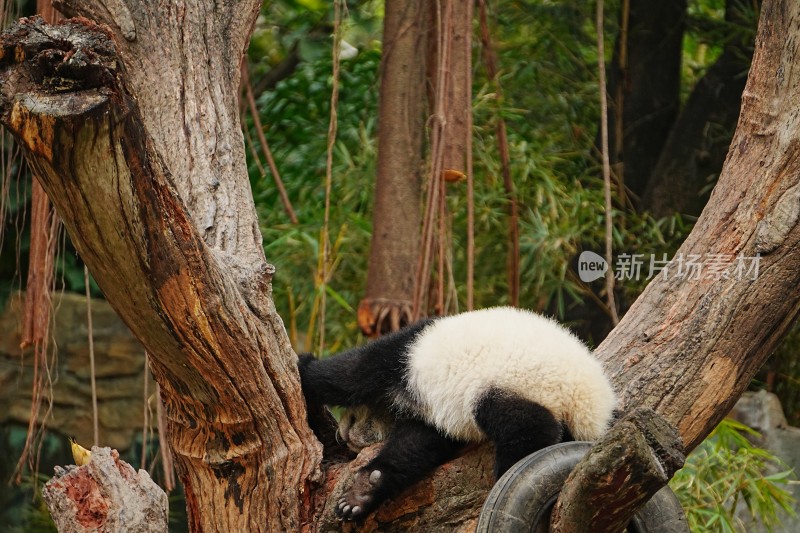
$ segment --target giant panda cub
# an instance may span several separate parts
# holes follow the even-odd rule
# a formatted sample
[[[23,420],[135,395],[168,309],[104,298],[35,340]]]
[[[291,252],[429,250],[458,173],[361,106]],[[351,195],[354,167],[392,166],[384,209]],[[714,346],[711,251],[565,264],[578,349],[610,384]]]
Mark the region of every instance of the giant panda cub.
[[[308,354],[301,356],[299,364],[303,390],[310,407],[322,404],[347,407],[339,425],[339,435],[355,450],[385,437],[387,441],[377,456],[356,474],[353,486],[339,499],[336,512],[342,519],[360,519],[386,499],[394,496],[452,458],[464,443],[490,440],[496,448],[495,476],[499,476],[519,460],[535,451],[568,439],[597,440],[607,429],[617,400],[599,362],[574,335],[554,321],[528,311],[500,307],[422,321],[358,347],[321,361]]]

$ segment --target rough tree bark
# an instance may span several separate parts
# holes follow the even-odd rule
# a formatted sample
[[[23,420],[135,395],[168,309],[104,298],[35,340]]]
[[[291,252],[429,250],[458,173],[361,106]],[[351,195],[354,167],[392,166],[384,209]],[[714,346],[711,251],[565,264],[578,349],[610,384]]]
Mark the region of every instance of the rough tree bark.
[[[168,5],[136,3],[136,13],[115,13],[116,19],[95,4],[81,4],[81,11],[115,25],[116,39],[84,18],[50,29],[37,19],[15,27],[2,41],[2,120],[21,143],[35,172],[62,217],[74,243],[113,307],[146,348],[167,409],[172,448],[185,489],[192,530],[296,530],[304,520],[302,513],[320,456],[319,445],[309,430],[292,350],[269,297],[272,268],[265,263],[244,164],[244,151],[236,109],[239,65],[259,3],[218,6],[221,11],[205,13],[207,2],[171,9]],[[167,44],[171,53],[152,49]],[[117,56],[127,65],[124,77]]]
[[[20,142],[80,252],[113,306],[152,355],[154,373],[164,392],[176,459],[186,491],[193,530],[313,530],[331,523],[332,503],[357,464],[319,467],[319,445],[308,430],[291,348],[269,298],[271,270],[264,260],[246,176],[235,101],[238,67],[257,4],[216,4],[217,11],[207,11],[208,4],[86,4],[72,7],[110,24],[118,47],[83,19],[54,30],[32,21],[15,29],[0,42],[0,118]],[[759,275],[753,279],[658,279],[651,284],[597,352],[611,373],[625,409],[647,405],[677,428],[688,450],[694,447],[722,417],[796,317],[800,306],[800,116],[795,111],[800,105],[800,5],[790,0],[765,1],[757,45],[738,128],[725,168],[707,208],[679,254],[761,255]],[[431,531],[465,528],[476,515],[492,468],[486,448],[477,448],[377,511],[374,521],[425,523]]]
[[[711,269],[713,260],[760,257],[758,276],[710,276],[684,280],[678,277],[676,260],[665,274],[653,280],[597,352],[621,387],[623,407],[650,406],[678,428],[688,449],[694,448],[717,424],[749,384],[750,380],[800,312],[800,116],[795,110],[800,106],[800,4],[786,0],[770,0],[763,4],[752,67],[742,99],[741,117],[719,181],[693,231],[675,255],[686,260],[695,254]]]
[[[426,107],[425,88],[425,57],[428,8],[424,0],[397,0],[386,4],[385,10],[379,105],[378,159],[373,212],[373,227],[365,297],[359,305],[358,322],[363,334],[373,336],[398,329],[411,320],[411,310],[419,250],[421,175],[423,168],[423,138]]]
[[[621,394],[622,409],[651,408],[677,429],[687,450],[693,449],[727,413],[800,314],[800,113],[800,3],[787,0],[768,0],[763,3],[752,65],[743,96],[740,118],[720,179],[695,227],[665,271],[650,283],[617,327],[596,350]],[[700,275],[680,277],[681,259],[706,265]],[[746,269],[758,264],[758,272],[737,273],[738,258],[758,258],[742,262]],[[603,499],[585,499],[577,504],[593,508]],[[615,491],[622,495],[631,483],[620,480]],[[573,522],[562,531],[589,531]],[[592,467],[586,460],[578,465],[572,475]],[[717,276],[719,266],[730,262],[731,270]],[[635,510],[635,502],[628,502],[628,512]]]

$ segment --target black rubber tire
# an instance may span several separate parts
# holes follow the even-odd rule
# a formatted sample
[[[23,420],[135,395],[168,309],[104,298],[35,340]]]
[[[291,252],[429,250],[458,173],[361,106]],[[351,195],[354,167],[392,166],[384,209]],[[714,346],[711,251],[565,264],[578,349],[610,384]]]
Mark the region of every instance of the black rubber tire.
[[[569,474],[592,445],[587,442],[566,442],[549,447],[530,455],[516,464],[501,477],[490,492],[481,512],[475,533],[547,532],[552,508]],[[639,510],[627,528],[629,532],[644,533],[689,533],[689,528],[685,516],[676,496],[667,485],[655,495]]]

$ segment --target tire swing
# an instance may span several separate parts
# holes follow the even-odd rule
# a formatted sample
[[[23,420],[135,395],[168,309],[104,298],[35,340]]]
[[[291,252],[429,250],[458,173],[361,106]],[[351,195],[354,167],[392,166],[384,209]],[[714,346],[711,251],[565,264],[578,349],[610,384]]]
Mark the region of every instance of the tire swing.
[[[518,462],[499,479],[490,492],[480,514],[476,533],[501,533],[522,532],[545,533],[549,530],[550,515],[561,489],[570,473],[591,447],[590,442],[565,442],[541,450]],[[684,513],[676,496],[669,487],[665,486],[654,495],[634,516],[627,528],[628,533],[688,533],[689,529]]]

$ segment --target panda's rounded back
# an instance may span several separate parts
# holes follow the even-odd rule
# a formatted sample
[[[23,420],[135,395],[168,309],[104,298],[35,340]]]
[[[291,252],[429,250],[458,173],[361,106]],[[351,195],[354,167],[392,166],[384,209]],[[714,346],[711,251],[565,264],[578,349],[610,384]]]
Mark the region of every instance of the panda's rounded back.
[[[616,404],[616,398],[600,364],[584,344],[567,329],[551,319],[528,311],[506,307],[485,309],[441,318],[428,325],[416,338],[407,351],[407,385],[410,393],[416,400],[424,417],[439,429],[456,438],[473,441],[482,439],[482,433],[475,423],[473,409],[481,395],[491,386],[509,390],[544,406],[565,422],[575,438],[591,440],[599,437],[606,428]]]

